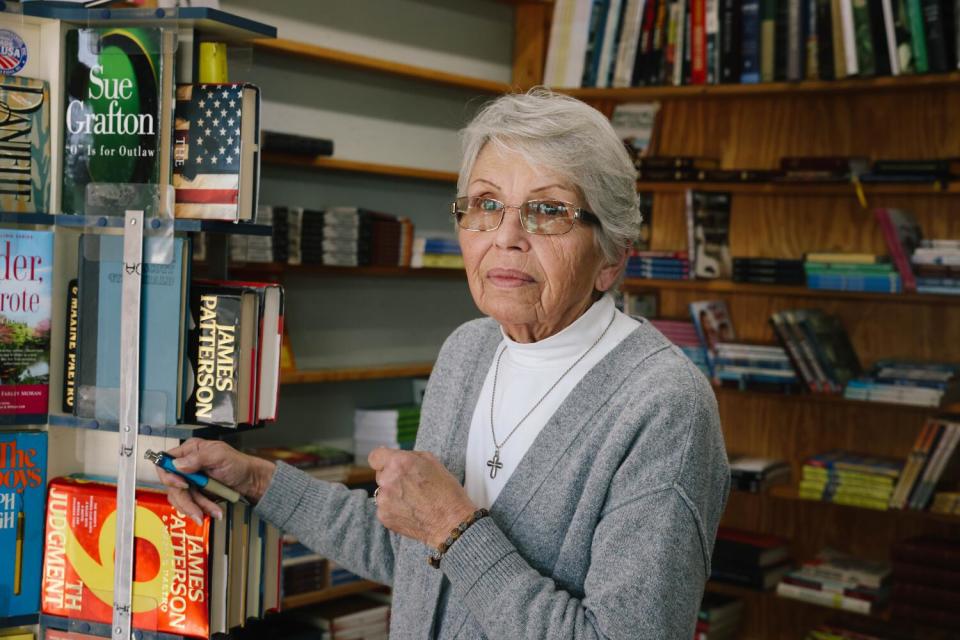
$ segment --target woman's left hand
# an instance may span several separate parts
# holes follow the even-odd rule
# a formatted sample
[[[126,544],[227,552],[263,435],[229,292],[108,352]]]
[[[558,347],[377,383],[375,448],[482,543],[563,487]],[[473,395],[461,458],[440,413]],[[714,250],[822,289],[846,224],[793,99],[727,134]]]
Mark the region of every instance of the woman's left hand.
[[[421,541],[436,549],[449,535],[451,530],[471,515],[476,509],[463,488],[457,480],[432,453],[426,452],[397,450],[380,447],[371,452],[367,460],[376,472],[376,481],[379,487],[377,495],[377,516],[382,524],[395,533]]]

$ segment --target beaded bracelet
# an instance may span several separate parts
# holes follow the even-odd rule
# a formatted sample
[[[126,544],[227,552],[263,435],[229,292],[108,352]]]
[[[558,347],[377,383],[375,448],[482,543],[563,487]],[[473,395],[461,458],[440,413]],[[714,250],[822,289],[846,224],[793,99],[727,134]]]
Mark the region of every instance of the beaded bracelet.
[[[451,530],[449,537],[443,542],[438,547],[427,559],[428,563],[434,568],[439,569],[440,563],[444,555],[455,541],[472,525],[480,519],[489,515],[489,510],[482,508],[477,510],[455,528]]]

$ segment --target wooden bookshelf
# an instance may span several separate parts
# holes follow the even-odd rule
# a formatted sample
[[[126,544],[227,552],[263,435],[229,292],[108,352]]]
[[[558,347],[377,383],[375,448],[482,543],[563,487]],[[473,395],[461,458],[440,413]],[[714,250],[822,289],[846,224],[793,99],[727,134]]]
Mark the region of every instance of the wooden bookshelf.
[[[953,525],[960,524],[960,516],[956,515],[936,513],[924,510],[902,509],[877,510],[877,512],[897,518],[910,518],[925,519],[942,522]],[[800,497],[796,486],[784,485],[771,486],[767,493],[771,497],[786,500],[802,500],[809,503],[821,505],[825,508],[846,509],[865,509],[867,508],[853,505],[845,505],[824,501],[811,500]]]
[[[385,589],[384,585],[368,580],[359,581],[311,592],[288,596],[283,598],[281,608],[285,610],[308,606],[347,596],[374,590],[381,590]]]
[[[261,39],[253,41],[254,47],[259,51],[272,54],[298,58],[318,63],[331,64],[433,84],[487,94],[497,94],[511,91],[511,84],[461,75],[397,62],[287,39],[277,39]]]
[[[323,383],[353,381],[416,377],[428,377],[434,364],[428,362],[424,363],[398,364],[364,367],[353,367],[307,370],[281,370],[280,385]]]
[[[317,170],[363,173],[382,176],[419,179],[428,181],[456,183],[458,173],[419,168],[364,162],[322,156],[312,157],[278,153],[274,152],[265,152],[261,158],[263,164],[276,166],[295,167]]]
[[[658,100],[720,98],[733,100],[758,96],[771,96],[792,99],[798,96],[823,94],[832,95],[890,93],[923,89],[937,89],[955,87],[960,83],[960,71],[936,74],[922,74],[866,78],[851,78],[828,81],[779,82],[748,84],[735,83],[731,84],[633,87],[627,88],[571,88],[555,87],[554,90],[588,101],[626,102]]]
[[[774,296],[786,298],[797,298],[838,301],[905,304],[920,305],[949,305],[960,306],[960,295],[919,294],[915,293],[882,293],[824,290],[812,289],[802,285],[772,285],[737,282],[726,280],[669,280],[634,278],[629,278],[624,281],[623,290],[631,292],[647,292],[653,290],[687,292],[701,292],[706,295],[743,296]]]

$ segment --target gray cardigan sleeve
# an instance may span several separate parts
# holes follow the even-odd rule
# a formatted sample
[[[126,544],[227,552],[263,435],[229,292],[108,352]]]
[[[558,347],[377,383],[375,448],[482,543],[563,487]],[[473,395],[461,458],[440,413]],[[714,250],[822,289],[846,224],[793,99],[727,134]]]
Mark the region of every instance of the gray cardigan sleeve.
[[[318,480],[301,471],[282,462],[278,462],[272,481],[256,508],[258,515],[285,532],[296,536],[301,543],[319,553],[336,560],[338,564],[361,576],[386,585],[393,584],[395,545],[398,536],[385,528],[377,519],[375,506],[365,490],[351,490],[343,485]]]
[[[699,391],[668,418],[684,422],[687,428],[679,428],[681,450],[670,456],[679,465],[656,485],[635,481],[647,472],[640,466],[650,466],[649,448],[655,445],[641,436],[617,473],[594,531],[582,597],[564,590],[529,565],[492,518],[483,518],[454,543],[440,564],[458,598],[462,599],[489,638],[687,639],[693,636],[698,607],[709,571],[713,541],[730,483],[715,400],[705,380],[694,385]]]

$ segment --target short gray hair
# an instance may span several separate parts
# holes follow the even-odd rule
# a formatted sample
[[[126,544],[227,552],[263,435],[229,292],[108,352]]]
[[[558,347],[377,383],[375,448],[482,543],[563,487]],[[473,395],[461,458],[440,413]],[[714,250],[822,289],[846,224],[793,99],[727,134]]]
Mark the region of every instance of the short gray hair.
[[[461,132],[463,154],[458,183],[458,194],[464,194],[477,157],[485,145],[490,142],[521,155],[532,165],[550,170],[566,180],[582,197],[586,207],[600,219],[601,227],[595,235],[599,248],[609,262],[616,262],[639,235],[641,222],[636,189],[636,170],[623,144],[607,119],[598,111],[581,101],[536,86],[526,93],[506,94],[488,103]]]

